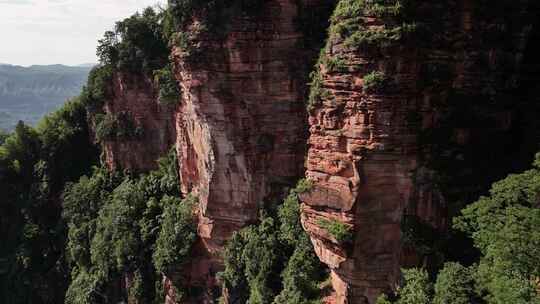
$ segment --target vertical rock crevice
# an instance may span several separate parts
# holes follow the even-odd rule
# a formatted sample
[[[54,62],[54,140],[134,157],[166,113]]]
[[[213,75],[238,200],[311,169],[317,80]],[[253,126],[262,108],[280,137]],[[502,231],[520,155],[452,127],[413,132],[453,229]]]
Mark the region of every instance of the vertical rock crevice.
[[[330,1],[304,1],[279,0],[265,2],[252,11],[243,7],[241,1],[232,2],[216,14],[220,17],[219,34],[199,30],[205,19],[194,20],[185,26],[188,44],[173,46],[172,57],[176,77],[182,87],[182,101],[175,116],[177,132],[176,146],[179,157],[182,192],[191,192],[198,196],[200,204],[198,233],[202,241],[197,246],[198,255],[192,266],[191,279],[205,290],[216,289],[215,274],[222,269],[220,254],[226,241],[241,228],[258,221],[260,211],[264,204],[284,198],[286,189],[294,184],[304,173],[304,157],[308,133],[305,100],[309,67],[316,54],[311,47],[316,39],[306,41],[302,22],[323,16],[320,6],[331,5]],[[213,295],[207,294],[192,301],[210,302]]]

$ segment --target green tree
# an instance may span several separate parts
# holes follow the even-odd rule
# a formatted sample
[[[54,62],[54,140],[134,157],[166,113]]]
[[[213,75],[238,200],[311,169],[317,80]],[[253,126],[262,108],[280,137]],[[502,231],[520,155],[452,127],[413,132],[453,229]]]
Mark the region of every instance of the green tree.
[[[8,162],[8,169],[11,169],[16,174],[23,185],[27,186],[31,183],[35,164],[39,161],[41,146],[41,142],[37,131],[25,125],[21,120],[17,125],[13,134],[6,139],[0,150],[0,157]]]
[[[435,294],[433,304],[470,304],[474,296],[474,268],[467,268],[458,263],[446,263],[444,267],[438,274],[435,286]]]
[[[479,303],[495,304],[512,303],[540,303],[540,294],[538,288],[538,283],[540,276],[540,233],[537,229],[540,225],[540,154],[537,154],[531,169],[519,174],[511,174],[504,179],[493,184],[488,196],[483,196],[462,210],[462,214],[454,219],[454,227],[466,233],[473,239],[475,247],[481,252],[477,265],[465,267],[458,263],[447,263],[437,275],[433,303],[438,304],[450,303],[454,304]],[[430,303],[431,293],[431,284],[425,271],[413,269],[404,271],[405,284],[398,292],[398,303]],[[389,303],[388,299],[381,298],[382,303]]]
[[[171,197],[164,197],[162,201],[164,211],[163,215],[163,219],[153,255],[153,259],[156,270],[165,273],[169,273],[175,267],[180,267],[187,262],[190,253],[191,247],[196,238],[196,224],[194,220],[193,209],[196,202],[196,198],[192,196],[188,196],[185,200],[181,200]]]
[[[482,254],[478,267],[477,278],[477,288],[481,290],[488,303],[536,303],[540,301],[538,290],[537,280],[540,276],[540,233],[537,228],[540,224],[540,211],[538,207],[540,191],[540,153],[534,161],[532,169],[519,174],[512,174],[503,180],[494,183],[489,196],[484,196],[464,209],[461,216],[455,219],[455,227],[469,234]]]
[[[67,249],[68,257],[80,267],[88,268],[90,265],[90,243],[96,232],[96,222],[100,209],[106,202],[108,198],[107,190],[112,191],[113,185],[119,183],[114,181],[114,177],[105,170],[96,168],[92,177],[90,178],[83,176],[78,183],[67,185],[63,195],[63,216],[68,224],[68,238]]]
[[[300,222],[300,206],[297,195],[310,190],[311,185],[308,181],[302,180],[295,189],[291,190],[283,204],[278,207],[277,212],[273,209],[267,212],[262,212],[260,223],[243,229],[233,235],[232,239],[228,242],[224,252],[224,258],[225,270],[219,276],[228,292],[230,302],[237,303],[275,303],[298,304],[319,303],[321,294],[319,285],[324,279],[326,275],[323,267],[314,252],[309,237],[303,229]]]
[[[298,237],[304,235],[305,233],[300,223],[300,205],[297,194],[298,193],[292,192],[285,199],[283,203],[278,210],[278,215],[281,223],[280,226],[280,234],[279,236],[282,241],[292,246],[294,246],[298,241]]]
[[[104,282],[97,276],[84,270],[74,269],[72,281],[66,293],[64,303],[69,304],[84,304],[107,303],[108,301],[107,297],[104,293],[102,283]]]
[[[98,218],[96,224],[96,233],[91,242],[91,259],[93,264],[99,272],[99,276],[108,277],[115,272],[121,273],[130,269],[137,262],[138,254],[141,244],[138,234],[137,220],[141,217],[142,211],[145,206],[145,201],[142,191],[138,189],[133,181],[127,179],[113,190],[108,202],[100,209]]]
[[[113,31],[106,31],[102,39],[98,40],[98,44],[96,54],[102,64],[107,65],[116,63],[118,60],[118,51],[116,45],[119,43],[117,33]]]
[[[168,60],[169,49],[167,45],[168,41],[163,31],[163,21],[167,14],[165,11],[157,12],[152,8],[148,6],[142,13],[137,13],[123,20],[116,23],[114,31],[109,31],[105,32],[104,37],[98,41],[97,54],[102,65],[120,69],[125,71],[138,72],[138,71],[147,73],[164,66]]]
[[[407,270],[403,270],[404,280],[404,285],[398,290],[399,300],[396,302],[399,304],[430,304],[432,295],[432,285],[429,279],[428,273],[424,270],[420,269],[409,269]]]
[[[66,238],[66,230],[61,216],[60,201],[61,191],[66,183],[77,179],[88,171],[97,159],[97,151],[89,141],[85,107],[77,98],[68,102],[60,109],[44,118],[35,129],[20,123],[12,134],[0,145],[0,192],[2,196],[0,203],[0,233],[4,236],[0,250],[0,267],[4,271],[5,280],[0,280],[0,292],[5,303],[42,303],[61,302],[67,287],[66,272],[67,266],[63,250]]]
[[[219,278],[223,283],[225,288],[228,290],[230,299],[229,300],[233,303],[245,303],[247,299],[247,295],[246,291],[248,288],[248,284],[245,275],[245,269],[243,257],[242,255],[246,242],[242,235],[242,231],[238,232],[235,232],[232,237],[228,242],[223,253],[225,270],[219,274]]]
[[[192,210],[195,199],[190,196],[184,200],[180,198],[177,161],[174,149],[169,154],[158,161],[158,169],[146,174],[141,174],[110,172],[105,168],[96,168],[90,177],[83,177],[76,183],[69,184],[63,194],[64,211],[63,216],[69,228],[67,248],[72,280],[65,298],[66,303],[86,303],[127,301],[134,298],[145,303],[161,303],[163,294],[159,287],[162,273],[172,268],[176,270],[188,260],[189,252],[196,237],[196,230]],[[128,290],[118,290],[119,281],[128,279],[133,283]],[[159,269],[153,265],[156,261]]]
[[[80,95],[80,99],[83,104],[92,114],[96,113],[101,112],[106,98],[109,96],[109,90],[110,84],[112,80],[113,74],[113,69],[111,65],[103,65],[95,67],[90,71],[87,82],[86,86],[84,86]]]
[[[306,304],[319,303],[320,291],[319,283],[324,279],[324,272],[322,271],[320,261],[313,251],[312,245],[307,235],[303,233],[298,236],[298,243],[292,255],[287,262],[286,266],[281,275],[282,279],[283,288],[279,294],[274,300],[273,304]]]
[[[163,104],[174,105],[178,103],[180,98],[180,88],[175,78],[172,70],[172,66],[169,64],[164,67],[164,68],[154,71],[154,77],[155,83],[157,83],[159,87],[159,102]]]
[[[393,302],[391,302],[386,294],[383,294],[377,298],[376,304],[390,304]]]
[[[9,134],[5,132],[2,130],[0,130],[0,146],[3,145],[3,144],[7,138],[8,136],[9,138]]]
[[[245,244],[242,257],[245,265],[245,273],[249,288],[249,294],[248,303],[253,304],[265,304],[270,303],[275,296],[275,291],[273,285],[275,278],[272,272],[279,260],[279,246],[276,231],[275,221],[269,217],[263,217],[261,223],[256,227],[249,227],[244,233]]]

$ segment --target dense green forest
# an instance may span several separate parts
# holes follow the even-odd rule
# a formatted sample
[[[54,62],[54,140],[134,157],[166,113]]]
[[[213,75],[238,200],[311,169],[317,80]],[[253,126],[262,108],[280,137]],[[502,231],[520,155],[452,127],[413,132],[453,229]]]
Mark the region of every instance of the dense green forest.
[[[35,129],[19,122],[14,132],[5,138],[0,149],[0,192],[2,196],[0,208],[0,227],[2,238],[2,245],[0,249],[0,272],[2,277],[0,289],[4,303],[46,303],[63,297],[67,283],[68,266],[65,253],[67,229],[61,217],[62,205],[59,198],[67,182],[76,181],[82,175],[90,173],[92,166],[97,165],[98,150],[90,143],[86,109],[79,99],[71,100],[60,110],[44,118]]]
[[[11,134],[0,134],[0,192],[3,198],[0,208],[0,227],[3,237],[0,252],[1,300],[6,303],[61,303],[109,303],[127,297],[134,297],[149,302],[162,300],[161,273],[182,265],[195,238],[193,209],[196,197],[180,197],[177,164],[174,152],[159,161],[159,169],[144,175],[128,172],[109,172],[99,164],[99,147],[92,142],[89,126],[97,122],[95,135],[98,140],[137,135],[123,120],[100,118],[102,105],[109,91],[107,87],[114,70],[141,69],[148,73],[156,69],[158,83],[172,76],[158,68],[167,67],[167,45],[162,35],[162,20],[165,12],[157,13],[149,7],[141,14],[136,14],[116,24],[115,31],[107,32],[97,49],[102,62],[90,72],[87,83],[79,97],[70,100],[60,109],[45,117],[35,129],[20,122]],[[123,276],[130,276],[133,282],[127,294],[118,294],[118,284]],[[165,99],[176,91],[170,84],[163,94]],[[106,51],[109,57],[115,55],[118,61],[103,57]]]
[[[189,261],[189,251],[196,239],[194,216],[195,197],[180,197],[175,151],[159,161],[159,169],[143,175],[126,172],[109,172],[98,165],[97,148],[90,144],[85,106],[78,98],[69,102],[60,110],[46,117],[36,129],[20,124],[12,134],[2,137],[0,152],[0,185],[3,196],[0,215],[3,245],[1,249],[1,296],[4,303],[54,303],[65,296],[65,303],[105,303],[124,298],[146,299],[145,303],[162,301],[160,274],[179,269]],[[381,297],[378,303],[540,303],[538,292],[540,236],[537,230],[540,224],[540,154],[531,169],[519,174],[513,174],[493,185],[489,195],[466,207],[454,221],[454,229],[467,233],[480,253],[475,263],[462,265],[459,261],[447,261],[442,269],[432,273],[422,269],[404,270],[404,284],[397,292]],[[328,275],[314,254],[307,236],[300,227],[298,193],[309,191],[309,182],[304,181],[280,204],[262,212],[260,223],[246,228],[235,234],[224,252],[225,270],[219,275],[237,301],[251,303],[316,303],[321,294],[321,285]],[[126,294],[121,294],[117,286],[119,278],[129,275],[133,282]]]
[[[142,73],[154,78],[159,90],[159,101],[167,104],[176,103],[181,92],[175,80],[169,60],[169,46],[174,44],[190,48],[188,39],[177,31],[194,9],[226,7],[223,1],[186,1],[174,0],[168,10],[157,11],[149,8],[120,22],[100,40],[97,52],[102,63],[91,71],[86,85],[79,96],[68,101],[62,108],[47,116],[35,128],[20,122],[10,134],[0,133],[0,302],[9,304],[46,303],[90,304],[124,302],[135,299],[141,303],[164,303],[163,276],[181,272],[190,262],[192,249],[197,241],[197,197],[179,192],[178,159],[174,149],[157,161],[157,169],[151,172],[109,171],[101,161],[99,141],[138,138],[143,130],[138,129],[128,117],[112,117],[104,113],[103,106],[110,92],[107,86],[116,71]],[[435,264],[425,268],[404,269],[402,283],[397,290],[380,296],[378,304],[540,303],[540,159],[539,153],[529,170],[509,176],[493,184],[489,193],[466,206],[455,219],[448,235],[455,233],[466,239],[462,248],[441,248],[416,242],[418,246],[428,246],[432,256],[443,257]],[[308,235],[301,226],[299,195],[312,190],[309,180],[300,180],[287,196],[261,207],[259,221],[235,233],[223,251],[224,269],[217,275],[233,303],[266,304],[319,304],[327,292],[329,272],[317,258]],[[340,242],[351,243],[354,237],[345,225],[328,221],[318,223]],[[385,84],[385,74],[374,72],[366,76],[367,90],[377,90]],[[189,297],[199,291],[181,280],[174,287],[179,295]],[[403,234],[417,240],[427,240],[421,229],[412,231],[405,227]],[[462,260],[448,258],[446,250],[458,250],[469,253]],[[217,8],[208,18],[208,31],[221,17]],[[256,9],[255,1],[242,1],[242,10]],[[357,45],[366,42],[364,37],[351,36],[349,43]],[[312,106],[318,103],[321,91],[311,95]],[[314,72],[312,85],[317,89],[318,74]],[[351,28],[331,29],[345,34]]]

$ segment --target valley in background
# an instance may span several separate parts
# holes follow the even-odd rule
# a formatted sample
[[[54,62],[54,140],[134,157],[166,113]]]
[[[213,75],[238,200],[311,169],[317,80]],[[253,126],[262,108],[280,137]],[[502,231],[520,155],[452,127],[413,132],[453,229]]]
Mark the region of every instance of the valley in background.
[[[31,125],[35,125],[43,116],[59,108],[68,99],[79,94],[83,84],[85,83],[89,72],[93,65],[91,64],[85,64],[78,66],[52,65],[35,65],[27,67],[5,64],[0,64],[0,130],[5,131],[12,131],[19,120]]]

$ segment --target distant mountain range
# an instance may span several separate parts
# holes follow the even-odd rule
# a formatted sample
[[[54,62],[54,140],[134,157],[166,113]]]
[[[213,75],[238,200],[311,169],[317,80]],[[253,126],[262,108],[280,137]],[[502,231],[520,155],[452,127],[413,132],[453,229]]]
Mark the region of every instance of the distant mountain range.
[[[59,107],[69,98],[78,95],[83,85],[86,81],[88,74],[94,64],[85,64],[77,66],[53,65],[36,65],[25,67],[6,64],[0,64],[0,129],[11,131],[18,121],[21,120],[34,126],[44,115],[53,111]]]

